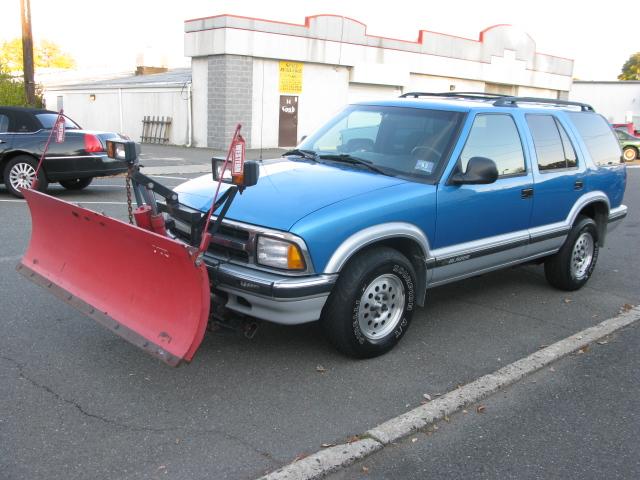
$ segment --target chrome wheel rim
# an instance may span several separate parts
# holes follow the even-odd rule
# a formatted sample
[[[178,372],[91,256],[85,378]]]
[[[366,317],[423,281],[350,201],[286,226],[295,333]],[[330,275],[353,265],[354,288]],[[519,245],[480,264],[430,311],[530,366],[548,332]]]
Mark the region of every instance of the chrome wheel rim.
[[[13,189],[17,191],[21,188],[30,188],[32,184],[36,172],[33,166],[27,163],[16,163],[11,169],[9,173],[9,181]]]
[[[592,262],[594,251],[594,240],[591,234],[583,232],[578,238],[573,248],[571,263],[571,274],[577,281],[585,277]]]
[[[630,148],[624,150],[623,155],[626,161],[632,161],[636,158],[636,154],[634,150]]]
[[[392,274],[385,274],[376,278],[367,286],[360,299],[358,314],[359,327],[363,335],[370,340],[377,340],[383,338],[395,329],[402,317],[405,303],[405,288],[400,278]]]

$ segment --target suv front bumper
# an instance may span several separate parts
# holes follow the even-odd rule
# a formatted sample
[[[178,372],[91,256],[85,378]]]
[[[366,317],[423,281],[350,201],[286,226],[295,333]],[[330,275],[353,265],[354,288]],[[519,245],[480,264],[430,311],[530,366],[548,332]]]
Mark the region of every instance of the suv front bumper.
[[[296,277],[275,274],[224,262],[205,254],[204,258],[214,290],[224,291],[228,298],[225,308],[260,319],[276,323],[289,325],[305,323],[318,320],[327,298],[337,279],[338,274],[324,274]]]

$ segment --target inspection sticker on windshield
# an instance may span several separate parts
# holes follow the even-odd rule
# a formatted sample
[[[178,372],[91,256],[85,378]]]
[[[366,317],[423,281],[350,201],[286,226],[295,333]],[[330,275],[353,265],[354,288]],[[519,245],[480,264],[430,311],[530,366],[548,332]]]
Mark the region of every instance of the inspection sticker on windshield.
[[[416,170],[420,170],[426,172],[426,173],[431,174],[435,165],[434,162],[425,160],[417,160],[415,167]]]

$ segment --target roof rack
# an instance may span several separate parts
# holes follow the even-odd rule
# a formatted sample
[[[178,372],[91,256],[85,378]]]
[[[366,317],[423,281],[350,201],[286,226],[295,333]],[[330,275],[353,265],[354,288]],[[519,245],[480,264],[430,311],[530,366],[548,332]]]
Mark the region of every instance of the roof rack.
[[[585,111],[594,112],[595,110],[591,105],[584,103],[558,99],[554,99],[533,97],[522,97],[507,95],[482,92],[444,92],[440,93],[422,92],[408,92],[400,95],[400,98],[436,97],[469,99],[493,101],[493,106],[512,107],[517,107],[519,103],[533,103],[560,106],[571,106],[580,107],[581,111]]]
[[[531,97],[501,96],[503,97],[497,99],[493,104],[494,106],[511,107],[517,107],[519,103],[533,103],[550,105],[561,106],[573,106],[580,107],[581,111],[595,112],[594,108],[590,105],[585,103],[565,100]]]
[[[408,92],[399,96],[401,98],[437,97],[470,99],[487,100],[493,100],[504,97],[504,95],[481,92],[444,92],[440,93],[424,92]]]

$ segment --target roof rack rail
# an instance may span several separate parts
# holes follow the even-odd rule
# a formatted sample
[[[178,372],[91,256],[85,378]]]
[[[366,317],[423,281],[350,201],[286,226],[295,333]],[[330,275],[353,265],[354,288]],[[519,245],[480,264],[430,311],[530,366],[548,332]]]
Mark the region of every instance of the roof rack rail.
[[[590,105],[585,103],[565,100],[544,98],[530,97],[504,96],[497,99],[493,104],[494,106],[511,107],[517,107],[519,103],[532,103],[561,106],[571,106],[580,107],[581,111],[586,111],[595,112],[595,109]]]
[[[400,98],[408,98],[431,97],[459,98],[468,99],[493,100],[504,97],[504,95],[482,92],[444,92],[440,93],[424,92],[408,92],[400,95]]]

